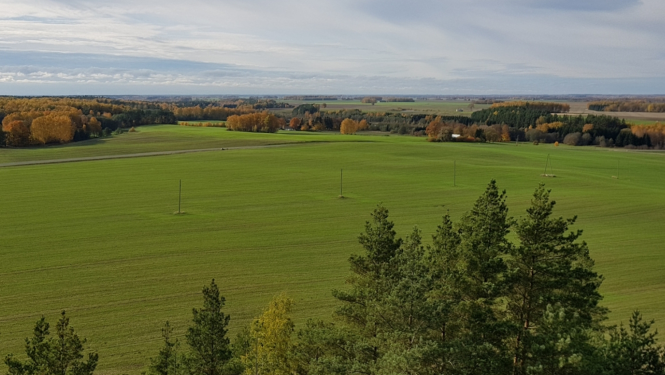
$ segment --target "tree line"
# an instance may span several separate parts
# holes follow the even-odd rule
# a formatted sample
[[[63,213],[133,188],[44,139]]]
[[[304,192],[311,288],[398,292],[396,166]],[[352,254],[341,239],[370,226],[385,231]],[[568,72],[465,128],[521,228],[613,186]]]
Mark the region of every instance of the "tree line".
[[[491,105],[490,108],[517,107],[528,109],[534,109],[548,112],[553,113],[562,113],[569,112],[570,108],[568,104],[564,103],[548,102],[540,102],[518,101],[513,101],[509,102],[496,102]]]
[[[285,127],[286,123],[284,119],[276,116],[268,111],[257,113],[253,113],[242,115],[233,115],[227,118],[226,129],[233,131],[262,132],[269,133],[273,133],[280,129]]]
[[[665,112],[665,103],[661,102],[656,102],[644,100],[625,100],[623,101],[595,101],[587,104],[587,108],[590,110],[612,112],[656,112],[660,113]]]
[[[94,137],[104,136],[119,128],[129,128],[141,125],[163,123],[175,124],[177,121],[173,113],[162,108],[161,104],[152,102],[115,100],[100,98],[69,98],[49,97],[21,98],[5,97],[0,99],[0,119],[2,123],[2,128],[0,134],[0,146],[20,147],[53,143],[65,143],[84,140]]]
[[[604,323],[608,310],[601,305],[602,297],[599,291],[603,278],[596,272],[581,230],[570,230],[577,219],[554,216],[555,202],[542,184],[536,189],[525,215],[518,220],[510,216],[505,193],[492,181],[467,213],[455,222],[446,214],[433,234],[431,244],[424,245],[421,231],[416,227],[405,239],[397,235],[387,209],[378,206],[358,240],[364,251],[348,258],[351,272],[345,288],[332,291],[337,303],[332,322],[311,319],[297,331],[291,317],[294,301],[283,295],[275,297],[266,309],[231,341],[227,328],[231,317],[223,312],[225,300],[214,280],[203,288],[203,306],[192,310],[192,320],[182,343],[173,336],[173,328],[167,321],[162,332],[163,346],[149,362],[147,371],[149,375],[298,374],[378,374],[524,375],[528,374],[571,375],[665,375],[665,348],[658,344],[652,321],[647,321],[635,310],[626,326],[609,326]],[[10,355],[5,358],[11,375],[36,374],[91,374],[97,362],[97,354],[91,352],[83,362],[83,343],[64,322],[58,324],[58,338],[48,338],[48,327],[43,318],[35,326],[33,337],[26,340],[26,361]],[[71,348],[66,356],[61,355],[63,347]]]

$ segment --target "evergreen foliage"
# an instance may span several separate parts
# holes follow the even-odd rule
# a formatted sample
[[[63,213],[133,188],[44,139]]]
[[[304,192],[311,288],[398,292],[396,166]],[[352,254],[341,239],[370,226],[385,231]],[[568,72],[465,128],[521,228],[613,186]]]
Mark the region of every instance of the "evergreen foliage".
[[[347,281],[348,289],[332,291],[339,304],[334,313],[335,323],[311,320],[296,334],[290,317],[293,301],[283,295],[275,298],[261,315],[240,333],[232,348],[225,336],[228,317],[220,311],[224,301],[214,283],[204,289],[204,309],[194,311],[194,325],[186,335],[191,348],[189,370],[191,374],[224,374],[321,375],[325,374],[494,375],[626,375],[630,374],[665,375],[665,349],[657,343],[656,332],[651,332],[652,322],[644,322],[638,311],[633,314],[628,328],[608,328],[601,325],[608,311],[599,304],[602,298],[598,290],[604,279],[593,270],[594,264],[580,230],[570,230],[577,218],[553,217],[555,202],[542,184],[537,187],[525,216],[515,221],[509,214],[505,191],[500,191],[495,181],[491,181],[471,209],[456,223],[446,214],[432,237],[432,244],[424,247],[420,230],[416,228],[404,239],[398,237],[386,208],[377,206],[358,239],[364,251],[349,258],[351,273]],[[165,346],[151,367],[157,375],[167,375],[176,343],[170,340],[168,325],[164,333]],[[515,231],[516,241],[508,241],[511,230]]]
[[[173,330],[168,321],[167,321],[162,329],[162,337],[164,341],[164,345],[160,350],[156,358],[152,358],[148,373],[152,375],[176,375],[184,373],[184,365],[185,360],[184,355],[179,352],[180,348],[180,344],[179,340],[173,338]]]
[[[69,319],[63,311],[59,320],[56,325],[56,336],[50,336],[50,326],[43,316],[35,325],[32,338],[26,338],[25,348],[28,359],[24,361],[18,360],[12,355],[7,355],[4,362],[8,367],[8,375],[92,375],[97,367],[98,359],[98,354],[89,351],[87,360],[83,360],[86,340],[80,338],[74,331],[73,327],[69,326]]]
[[[221,311],[225,303],[225,298],[221,296],[218,287],[213,279],[210,285],[203,288],[203,296],[204,300],[203,307],[199,309],[194,308],[192,323],[186,334],[186,340],[190,348],[188,359],[188,365],[190,373],[200,375],[224,375],[224,369],[231,357],[230,341],[226,336],[230,317]]]

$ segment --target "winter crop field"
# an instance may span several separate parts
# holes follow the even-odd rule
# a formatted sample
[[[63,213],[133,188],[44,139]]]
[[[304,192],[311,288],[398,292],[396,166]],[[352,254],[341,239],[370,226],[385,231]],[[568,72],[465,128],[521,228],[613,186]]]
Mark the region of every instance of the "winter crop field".
[[[557,203],[556,216],[579,216],[574,229],[582,229],[598,271],[606,277],[602,289],[612,322],[627,321],[632,310],[639,309],[660,328],[665,327],[665,230],[665,153],[579,147],[506,143],[498,144],[428,143],[424,137],[292,132],[269,134],[231,132],[217,128],[169,126],[140,127],[137,133],[55,147],[0,150],[0,164],[31,161],[121,155],[149,152],[219,148],[231,149],[180,154],[41,165],[0,167],[0,354],[19,353],[41,314],[53,323],[64,308],[76,330],[100,355],[99,374],[139,374],[160,346],[160,328],[167,319],[181,338],[189,324],[192,308],[201,305],[201,288],[214,278],[226,298],[232,334],[251,321],[274,295],[284,292],[295,299],[295,320],[298,325],[311,317],[330,319],[335,304],[330,290],[344,287],[349,255],[362,251],[356,239],[377,203],[388,208],[399,235],[406,236],[416,224],[427,240],[448,210],[455,220],[468,210],[492,178],[507,192],[512,217],[522,216],[538,183],[545,182]],[[173,214],[178,210],[178,181],[182,180],[182,215]],[[542,177],[548,155],[555,178]],[[340,169],[343,173],[344,199],[340,199]]]

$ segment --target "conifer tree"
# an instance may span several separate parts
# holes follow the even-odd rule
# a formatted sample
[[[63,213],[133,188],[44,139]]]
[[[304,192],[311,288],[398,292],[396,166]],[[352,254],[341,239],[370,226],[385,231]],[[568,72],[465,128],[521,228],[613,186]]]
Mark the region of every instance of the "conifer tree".
[[[5,363],[9,369],[8,374],[14,375],[92,375],[96,368],[98,361],[98,353],[89,352],[87,360],[83,361],[85,339],[80,339],[69,324],[69,319],[63,311],[56,327],[56,337],[50,337],[50,327],[43,316],[36,324],[31,339],[26,339],[26,352],[28,360],[23,362],[9,355],[5,358]]]
[[[543,357],[530,352],[533,338],[541,332],[539,328],[549,306],[558,306],[564,315],[575,316],[577,324],[575,329],[589,329],[604,316],[605,310],[597,306],[601,298],[598,289],[603,279],[592,270],[593,265],[586,243],[577,242],[583,231],[567,232],[570,225],[575,223],[576,217],[568,219],[551,217],[556,202],[549,199],[550,194],[542,184],[536,190],[526,217],[519,221],[516,227],[516,232],[520,242],[519,246],[511,248],[511,256],[508,262],[509,269],[507,280],[509,285],[507,311],[510,319],[517,329],[514,341],[515,352],[513,360],[517,373],[522,373],[530,366],[529,361],[537,362]]]
[[[459,248],[457,252],[456,276],[450,280],[449,290],[458,300],[451,311],[455,318],[456,330],[455,334],[447,344],[448,350],[454,354],[448,360],[452,367],[466,374],[504,374],[510,367],[510,358],[505,349],[504,342],[509,332],[509,326],[501,318],[500,300],[505,292],[504,275],[506,268],[503,258],[511,250],[511,243],[506,239],[514,220],[509,217],[505,191],[499,192],[496,182],[492,180],[482,195],[478,198],[470,212],[464,215],[456,228],[459,238]]]
[[[363,255],[352,255],[349,260],[351,267],[352,274],[346,282],[352,286],[349,291],[334,290],[332,295],[342,302],[334,314],[349,328],[349,335],[355,352],[351,366],[357,371],[365,373],[374,373],[383,354],[382,350],[384,346],[381,336],[386,324],[385,317],[378,313],[383,308],[384,303],[394,284],[397,268],[394,258],[398,253],[403,241],[395,235],[394,223],[388,220],[389,211],[383,207],[378,207],[372,214],[372,223],[366,222],[365,231],[358,239],[365,251]]]
[[[151,359],[151,363],[149,367],[149,374],[158,375],[177,375],[183,373],[184,357],[179,353],[180,347],[180,343],[178,339],[172,338],[173,329],[168,321],[167,321],[162,329],[162,337],[164,341],[164,345],[160,350],[157,357]]]
[[[193,308],[193,324],[188,330],[186,337],[187,342],[190,348],[190,354],[188,360],[189,369],[192,374],[201,375],[220,375],[224,373],[224,367],[231,357],[230,343],[227,337],[227,328],[230,317],[221,311],[226,299],[220,295],[218,287],[213,279],[210,285],[203,288],[204,303],[202,309]]]
[[[665,375],[665,348],[657,344],[657,331],[651,331],[654,321],[645,322],[638,310],[632,314],[627,330],[622,324],[618,329],[613,329],[610,333],[610,337],[604,349],[604,354],[602,362],[603,368],[603,375]]]

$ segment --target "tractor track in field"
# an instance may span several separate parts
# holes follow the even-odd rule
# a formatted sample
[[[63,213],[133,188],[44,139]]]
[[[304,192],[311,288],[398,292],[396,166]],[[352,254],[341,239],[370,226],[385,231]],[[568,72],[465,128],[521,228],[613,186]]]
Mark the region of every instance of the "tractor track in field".
[[[107,160],[131,158],[149,157],[193,153],[204,152],[241,150],[252,149],[275,148],[310,144],[313,142],[301,142],[297,143],[291,143],[267,145],[247,146],[195,149],[181,150],[163,151],[139,153],[112,155],[85,157],[28,161],[4,163],[0,163],[0,168],[37,165],[55,164]],[[315,142],[318,143],[328,143],[326,142]]]

